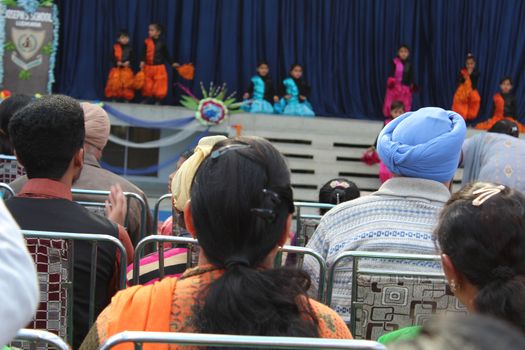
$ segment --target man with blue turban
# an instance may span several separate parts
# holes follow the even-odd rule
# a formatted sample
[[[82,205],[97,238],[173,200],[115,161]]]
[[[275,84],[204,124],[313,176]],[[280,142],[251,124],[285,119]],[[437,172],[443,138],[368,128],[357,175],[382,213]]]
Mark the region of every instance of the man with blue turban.
[[[400,253],[437,254],[432,235],[440,211],[450,196],[449,188],[460,161],[462,145],[466,134],[466,126],[464,120],[459,114],[439,108],[430,107],[403,114],[384,127],[378,139],[378,154],[394,177],[384,183],[376,193],[338,205],[325,215],[307,246],[321,254],[330,266],[338,255],[346,251],[364,250],[377,252]],[[337,311],[345,320],[349,322],[351,305],[350,301],[352,266],[351,258],[340,264],[335,273],[331,307]],[[440,272],[440,264],[418,263],[407,264],[400,261],[366,261],[360,262],[360,267],[367,268],[423,272]],[[311,292],[315,293],[319,283],[319,266],[315,260],[307,257],[304,266],[313,278]],[[409,314],[411,310],[403,310],[402,314]]]

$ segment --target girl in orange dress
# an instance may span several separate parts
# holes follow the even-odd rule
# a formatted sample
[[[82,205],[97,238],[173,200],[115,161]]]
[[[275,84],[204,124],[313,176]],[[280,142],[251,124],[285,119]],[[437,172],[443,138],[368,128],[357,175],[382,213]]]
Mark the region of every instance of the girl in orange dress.
[[[461,115],[466,120],[473,120],[477,118],[479,112],[481,99],[477,89],[477,85],[479,78],[479,72],[476,66],[476,62],[475,58],[472,54],[468,54],[465,63],[465,67],[460,70],[457,89],[454,95],[452,110]]]
[[[500,84],[500,92],[494,95],[493,100],[492,117],[489,119],[476,125],[475,129],[488,130],[499,121],[505,119],[512,121],[518,125],[520,132],[525,132],[525,125],[524,125],[517,121],[518,117],[517,112],[517,104],[516,99],[512,93],[513,84],[511,77],[506,76],[501,79]]]
[[[168,89],[168,76],[165,63],[169,63],[172,67],[176,68],[181,65],[171,60],[166,44],[160,39],[162,32],[162,26],[157,23],[149,24],[148,33],[149,37],[145,41],[145,46],[140,66],[144,73],[144,81],[141,92],[143,97],[155,100],[156,105],[161,103],[159,102],[166,97]]]
[[[131,101],[134,97],[133,83],[134,81],[134,74],[131,68],[132,52],[129,35],[126,30],[120,30],[117,41],[113,46],[113,54],[114,66],[110,71],[105,91],[105,96],[110,99],[122,99],[126,101]]]

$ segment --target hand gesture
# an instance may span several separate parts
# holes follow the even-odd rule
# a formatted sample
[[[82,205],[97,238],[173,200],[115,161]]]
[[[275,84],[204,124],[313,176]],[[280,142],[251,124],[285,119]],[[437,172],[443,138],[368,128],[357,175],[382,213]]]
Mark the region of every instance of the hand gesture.
[[[176,68],[181,66],[180,65],[180,64],[176,62],[172,64],[172,67]]]
[[[274,96],[274,102],[277,103],[279,102],[279,97],[278,96]]]
[[[126,61],[126,63],[125,61],[123,65],[126,67],[129,67],[130,65],[130,61]]]
[[[117,61],[117,65],[118,67],[122,66],[122,62],[121,61]]]
[[[306,97],[302,95],[300,95],[299,98],[301,101],[305,101],[306,99]]]
[[[140,69],[143,69],[145,65],[145,63],[146,62],[142,61],[140,63]]]
[[[250,96],[249,93],[245,92],[247,93],[244,93],[243,98],[243,99],[247,100],[245,99],[249,99]]]
[[[113,222],[122,226],[124,226],[124,223],[127,210],[127,201],[122,190],[121,186],[117,184],[111,187],[110,193],[107,200],[105,201],[105,205],[106,217]]]

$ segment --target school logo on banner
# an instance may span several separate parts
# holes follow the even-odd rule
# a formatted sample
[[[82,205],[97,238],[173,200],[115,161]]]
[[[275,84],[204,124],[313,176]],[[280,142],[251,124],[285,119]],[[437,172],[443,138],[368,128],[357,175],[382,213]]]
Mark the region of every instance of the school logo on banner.
[[[2,67],[0,74],[3,88],[15,93],[34,94],[49,93],[54,79],[53,73],[57,42],[58,42],[58,20],[56,6],[50,1],[24,0],[3,0],[0,4],[0,10],[2,14],[0,20],[0,31],[3,30],[3,36],[0,32],[0,51],[3,46]]]

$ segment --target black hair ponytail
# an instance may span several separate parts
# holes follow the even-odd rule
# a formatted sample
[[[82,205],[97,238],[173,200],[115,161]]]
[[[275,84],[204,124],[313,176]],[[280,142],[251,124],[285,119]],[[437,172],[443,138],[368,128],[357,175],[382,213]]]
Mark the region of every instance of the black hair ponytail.
[[[199,300],[194,309],[194,321],[196,330],[206,333],[314,337],[318,336],[317,321],[306,298],[306,292],[310,286],[309,276],[304,272],[294,269],[261,269],[271,251],[275,249],[286,230],[289,215],[293,212],[293,201],[289,172],[281,155],[268,141],[258,138],[239,138],[235,140],[226,140],[215,145],[210,156],[201,165],[195,176],[191,192],[191,210],[197,237],[206,257],[212,264],[225,270],[223,275],[201,291]]]

